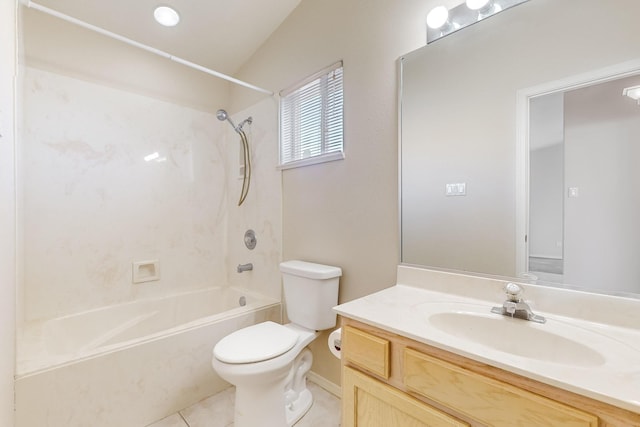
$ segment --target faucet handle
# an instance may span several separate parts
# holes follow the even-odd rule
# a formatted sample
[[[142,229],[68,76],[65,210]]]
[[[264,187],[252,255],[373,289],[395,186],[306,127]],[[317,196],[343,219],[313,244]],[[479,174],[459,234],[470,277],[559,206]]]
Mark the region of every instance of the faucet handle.
[[[522,295],[523,291],[521,287],[519,285],[510,282],[505,286],[504,290],[507,295],[507,299],[510,301],[516,302],[520,302],[522,299]]]

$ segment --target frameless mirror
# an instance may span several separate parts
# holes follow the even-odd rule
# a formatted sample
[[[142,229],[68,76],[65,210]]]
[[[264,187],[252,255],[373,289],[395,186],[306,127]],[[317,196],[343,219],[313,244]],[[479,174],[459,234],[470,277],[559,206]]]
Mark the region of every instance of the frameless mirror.
[[[632,18],[640,13],[640,2],[621,0],[604,3],[593,0],[533,0],[401,57],[401,262],[435,268],[541,281],[603,292],[640,295],[640,239],[640,193],[634,188],[640,177],[635,166],[640,160],[640,105],[622,93],[624,89],[640,85],[640,60],[640,31]],[[608,22],[606,33],[593,31]]]

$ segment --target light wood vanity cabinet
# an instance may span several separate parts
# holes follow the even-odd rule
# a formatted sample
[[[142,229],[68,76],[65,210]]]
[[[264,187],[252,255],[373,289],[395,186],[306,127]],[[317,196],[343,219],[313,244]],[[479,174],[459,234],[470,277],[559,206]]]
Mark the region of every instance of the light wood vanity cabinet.
[[[343,412],[343,427],[392,427],[487,426],[506,427],[521,426],[604,427],[640,427],[640,415],[569,392],[405,338],[347,318],[343,318],[342,350]]]
[[[372,427],[389,427],[393,426],[412,427],[447,426],[458,427],[469,426],[469,424],[447,414],[367,375],[349,367],[345,367],[343,375],[343,405],[349,408],[349,416],[344,418],[342,426],[347,427],[363,426]]]

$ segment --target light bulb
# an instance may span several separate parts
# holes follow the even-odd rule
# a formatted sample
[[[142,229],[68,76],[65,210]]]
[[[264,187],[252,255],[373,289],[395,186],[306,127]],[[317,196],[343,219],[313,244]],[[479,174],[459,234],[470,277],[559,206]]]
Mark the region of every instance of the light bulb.
[[[469,9],[474,10],[479,10],[484,8],[489,4],[491,0],[466,0],[466,4]]]
[[[180,21],[180,17],[177,11],[169,7],[165,6],[158,6],[154,11],[154,17],[156,21],[162,25],[170,27],[177,25]]]
[[[436,29],[440,28],[446,24],[449,16],[449,12],[445,6],[437,6],[430,11],[427,16],[427,24],[429,28]]]

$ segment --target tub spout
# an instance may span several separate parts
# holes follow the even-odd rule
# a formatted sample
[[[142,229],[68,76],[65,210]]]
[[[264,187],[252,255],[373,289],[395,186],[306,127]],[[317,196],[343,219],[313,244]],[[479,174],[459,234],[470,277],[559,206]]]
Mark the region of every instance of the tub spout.
[[[253,267],[252,263],[249,263],[245,264],[239,264],[237,267],[237,272],[240,273],[247,271],[249,271],[253,269]]]

